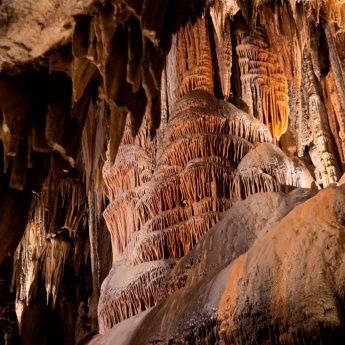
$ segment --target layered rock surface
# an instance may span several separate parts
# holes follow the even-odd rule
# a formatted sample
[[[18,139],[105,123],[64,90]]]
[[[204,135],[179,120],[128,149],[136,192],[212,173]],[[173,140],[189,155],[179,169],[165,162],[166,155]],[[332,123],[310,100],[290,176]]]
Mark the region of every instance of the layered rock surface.
[[[0,280],[0,344],[30,343],[83,344],[95,333],[110,331],[100,342],[115,341],[126,343],[148,342],[167,343],[289,343],[327,341],[332,332],[335,344],[342,335],[343,326],[335,311],[342,316],[344,302],[338,285],[342,273],[331,268],[342,261],[341,250],[332,256],[340,240],[332,230],[322,231],[329,226],[338,229],[330,199],[341,200],[342,189],[330,188],[316,195],[319,205],[325,205],[320,215],[315,213],[313,199],[291,212],[296,222],[284,215],[318,190],[338,182],[344,171],[344,99],[344,32],[345,4],[341,1],[212,0],[165,1],[99,0],[58,1],[0,0],[0,156]],[[317,222],[318,233],[310,240],[311,222]],[[314,256],[323,269],[321,276],[313,265]],[[322,307],[313,300],[317,295],[325,296]],[[314,276],[320,287],[308,291]],[[298,187],[309,188],[315,179],[314,191],[301,191]],[[281,305],[288,306],[290,313],[282,316]],[[303,211],[305,218],[298,217],[297,210]],[[284,263],[297,269],[289,271]]]
[[[186,279],[186,285],[156,307],[116,326],[106,335],[89,343],[92,344],[109,344],[123,332],[126,336],[119,340],[121,344],[146,344],[152,342],[159,344],[197,343],[210,344],[220,343],[259,344],[266,341],[284,343],[332,341],[340,344],[344,334],[342,314],[344,272],[342,263],[344,256],[342,237],[344,229],[343,214],[345,191],[343,187],[330,187],[321,192],[297,189],[289,194],[277,193],[256,194],[238,203],[224,215],[223,219],[194,247],[188,255],[175,266],[170,275],[169,281]],[[268,212],[262,213],[263,202]],[[305,246],[305,242],[311,242],[310,246]]]
[[[108,160],[104,167],[104,175],[111,202],[105,211],[104,215],[111,233],[114,258],[114,265],[109,276],[103,284],[99,307],[100,332],[105,332],[117,323],[157,304],[165,295],[159,295],[160,290],[164,291],[164,272],[175,262],[158,260],[180,259],[189,253],[193,247],[234,203],[237,199],[245,198],[251,193],[285,190],[300,187],[310,187],[313,180],[309,173],[298,160],[294,163],[279,149],[269,143],[254,145],[261,141],[271,141],[271,135],[265,125],[256,119],[226,102],[218,100],[203,90],[194,90],[178,100],[166,126],[162,132],[162,147],[157,148],[157,157],[150,162],[144,148],[135,150],[140,154],[140,159],[135,159],[135,166],[128,169],[135,155],[128,156],[133,147],[125,142],[121,147],[113,166]],[[133,270],[132,280],[125,284],[120,277],[128,270]],[[148,173],[153,170],[152,161],[157,162],[151,179]],[[182,287],[183,281],[176,285]],[[142,171],[148,172],[141,176]]]

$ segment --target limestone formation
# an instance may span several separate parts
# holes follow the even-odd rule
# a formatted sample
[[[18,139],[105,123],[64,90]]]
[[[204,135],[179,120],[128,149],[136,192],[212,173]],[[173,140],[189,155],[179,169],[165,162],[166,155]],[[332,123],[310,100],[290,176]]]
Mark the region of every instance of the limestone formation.
[[[109,197],[111,202],[104,214],[111,234],[114,257],[114,265],[107,280],[103,285],[103,292],[100,300],[99,313],[101,332],[104,333],[116,324],[154,305],[164,297],[157,292],[164,289],[164,281],[161,277],[168,259],[180,259],[189,253],[207,232],[236,201],[253,193],[269,191],[289,190],[299,187],[310,187],[313,180],[310,174],[297,159],[294,163],[286,157],[284,153],[269,143],[262,143],[255,149],[253,142],[271,140],[270,132],[263,123],[226,102],[218,100],[204,90],[201,84],[199,89],[192,91],[178,100],[163,132],[162,149],[155,152],[162,154],[154,159],[156,166],[151,177],[146,180],[140,177],[143,171],[149,171],[149,159],[143,148],[135,150],[141,155],[135,159],[135,166],[130,169],[135,154],[131,145],[125,144],[119,148],[119,154],[113,166],[108,159],[104,167],[104,175]],[[136,280],[126,283],[121,280],[121,287],[116,282],[123,269],[128,270],[136,270],[141,273],[132,274]],[[147,276],[155,282],[158,268],[160,280],[155,283],[156,289],[151,298],[153,302],[149,304],[147,294]],[[150,262],[155,265],[154,269],[146,265]],[[134,293],[136,300],[128,295]],[[119,261],[123,256],[126,261]]]
[[[151,342],[161,343],[202,342],[208,344],[219,343],[247,343],[256,344],[266,341],[284,341],[292,344],[302,340],[315,343],[321,340],[340,343],[343,336],[342,320],[338,313],[341,312],[337,296],[342,296],[343,278],[342,266],[328,264],[343,259],[341,240],[344,190],[333,187],[321,192],[310,200],[297,207],[295,206],[312,196],[298,191],[286,199],[288,208],[278,206],[281,202],[282,194],[254,195],[228,212],[226,216],[193,250],[174,270],[170,277],[171,281],[187,276],[188,284],[185,288],[173,293],[168,299],[157,307],[115,327],[104,337],[91,341],[91,344],[109,344],[121,333],[127,335],[120,340],[119,344],[145,344]],[[217,240],[223,242],[228,231],[230,241],[229,248],[233,254],[230,266],[222,261],[223,255],[217,251]],[[299,236],[314,243],[310,250],[304,251],[295,241],[299,242]],[[263,200],[276,211],[263,215],[260,210]],[[265,224],[268,216],[271,224],[260,234],[260,223]],[[250,246],[256,240],[257,244],[245,254],[246,247],[241,247],[246,243]],[[289,304],[301,296],[304,302],[297,304]],[[242,224],[243,218],[250,220],[245,229]],[[195,307],[188,310],[184,301],[187,301]],[[246,216],[247,212],[251,212],[256,209],[257,214]],[[328,248],[327,258],[324,257],[324,246]],[[314,217],[317,217],[318,229],[315,229]],[[310,279],[318,279],[319,284],[312,283]],[[319,213],[320,204],[326,212]],[[315,289],[321,293],[323,298],[315,294]],[[303,207],[308,208],[308,212],[301,212]],[[295,207],[293,211],[285,215],[288,210]],[[213,250],[209,247],[212,242],[213,237]],[[324,279],[324,273],[331,279]],[[241,237],[251,234],[247,239]],[[252,322],[259,323],[257,328]]]
[[[291,343],[302,340],[307,342],[330,341],[339,343],[344,336],[342,310],[338,302],[342,300],[344,276],[343,267],[344,254],[341,245],[344,222],[344,188],[329,188],[304,204],[297,207],[276,226],[272,228],[262,241],[237,260],[230,269],[228,283],[219,305],[220,335],[223,342],[232,342],[237,338],[243,343],[252,344],[267,341],[275,341]],[[303,242],[309,242],[310,246],[302,248],[298,245]],[[255,319],[255,333],[250,322]],[[309,218],[312,213],[314,218],[311,223]],[[304,302],[294,304],[297,299]],[[260,297],[253,292],[260,291]],[[243,284],[236,284],[240,280]],[[258,272],[261,278],[257,279]]]
[[[345,2],[341,0],[163,0],[0,0],[0,344],[183,344],[341,343],[344,336],[343,251],[342,247],[345,152]]]

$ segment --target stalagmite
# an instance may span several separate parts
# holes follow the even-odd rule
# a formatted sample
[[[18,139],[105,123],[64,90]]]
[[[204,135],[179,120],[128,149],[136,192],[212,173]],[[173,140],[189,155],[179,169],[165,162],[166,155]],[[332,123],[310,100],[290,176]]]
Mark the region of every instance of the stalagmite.
[[[204,90],[194,90],[177,101],[167,122],[162,129],[161,147],[156,150],[156,164],[153,174],[149,174],[153,168],[150,153],[147,148],[135,145],[126,131],[116,159],[112,166],[109,156],[104,166],[103,174],[110,203],[104,214],[112,239],[114,270],[122,261],[132,269],[138,269],[142,265],[169,259],[180,259],[188,253],[220,218],[222,213],[228,210],[241,195],[240,188],[235,181],[235,168],[246,155],[253,150],[257,142],[271,141],[272,137],[266,126],[256,119],[226,102],[218,100]],[[103,302],[99,309],[103,322],[104,332],[113,325],[142,311],[139,303],[136,307],[127,305],[133,290],[137,291],[135,286],[128,283],[123,285],[118,293],[117,302],[108,308]],[[137,298],[145,299],[144,291],[139,293]],[[148,144],[143,139],[142,144]]]

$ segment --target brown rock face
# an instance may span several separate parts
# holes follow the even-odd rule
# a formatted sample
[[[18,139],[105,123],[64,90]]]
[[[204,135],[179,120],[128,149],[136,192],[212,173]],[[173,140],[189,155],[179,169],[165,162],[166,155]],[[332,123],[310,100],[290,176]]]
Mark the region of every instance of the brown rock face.
[[[184,344],[341,343],[344,336],[343,248],[342,244],[344,191],[342,186],[345,160],[345,85],[345,1],[207,0],[172,1],[132,0],[0,0],[0,156],[0,295],[0,344],[87,344],[96,333],[104,334],[91,340],[91,344]]]

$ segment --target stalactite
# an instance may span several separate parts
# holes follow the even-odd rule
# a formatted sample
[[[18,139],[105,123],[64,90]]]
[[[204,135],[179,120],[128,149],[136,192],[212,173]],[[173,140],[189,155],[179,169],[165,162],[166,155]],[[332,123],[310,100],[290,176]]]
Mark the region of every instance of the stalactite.
[[[50,294],[52,297],[52,303],[54,308],[56,300],[63,271],[63,264],[66,260],[70,250],[70,243],[60,240],[53,238],[51,238],[47,243],[45,248],[42,254],[44,258],[42,270],[43,278],[44,276],[47,295],[47,305],[50,297]]]
[[[83,131],[81,140],[82,148],[82,156],[84,164],[86,184],[86,189],[89,190],[91,181],[95,179],[93,175],[96,171],[99,165],[102,153],[104,149],[107,125],[107,108],[104,100],[98,100],[94,103],[90,102],[88,110],[88,113]]]
[[[267,125],[273,136],[278,139],[286,131],[288,124],[288,114],[289,110],[288,106],[287,83],[286,79],[279,64],[277,56],[268,45],[264,30],[258,26],[255,32],[249,36],[242,32],[236,32],[238,43],[236,47],[241,74],[242,88],[242,98],[248,105],[250,114],[258,118]]]
[[[213,92],[212,62],[210,42],[207,26],[207,20],[206,16],[201,17],[193,24],[190,20],[185,26],[181,28],[177,34],[177,39],[176,43],[177,47],[177,56],[176,60],[177,68],[178,90],[176,90],[177,98],[180,98],[193,90],[197,89],[206,90],[212,94]]]
[[[167,60],[163,72],[162,84],[161,84],[163,96],[162,94],[162,117],[165,116],[167,121],[170,117],[171,112],[172,113],[175,102],[176,104],[177,96],[175,91],[178,87],[177,64],[177,35],[175,34],[172,38],[172,43],[170,51],[167,56]]]
[[[313,137],[313,141],[317,154],[316,158],[314,154],[310,154],[316,169],[316,177],[319,173],[321,180],[319,182],[326,186],[330,183],[337,182],[340,177],[338,161],[335,155],[335,151],[332,139],[325,105],[316,85],[315,75],[313,71],[309,55],[306,55],[306,64],[307,74],[309,81],[309,93],[308,106],[310,117],[310,126]]]
[[[340,101],[340,96],[337,91],[335,85],[334,75],[331,70],[325,78],[325,84],[328,98],[327,109],[331,130],[336,143],[337,144],[338,152],[342,164],[343,170],[345,166],[345,111],[342,107],[342,103]]]
[[[310,34],[309,43],[310,57],[315,75],[320,82],[322,74],[321,69],[321,64],[319,54],[319,47],[320,35],[319,33],[313,25],[309,25]]]
[[[210,13],[215,31],[215,41],[217,60],[218,64],[219,72],[218,72],[221,83],[223,98],[225,101],[230,97],[231,91],[231,87],[230,80],[231,76],[232,60],[232,47],[230,29],[230,19],[228,13],[226,13],[230,10],[226,8],[226,4],[223,2],[219,2],[210,8]]]
[[[73,84],[73,101],[78,102],[82,97],[86,89],[89,82],[97,76],[97,67],[93,64],[85,57],[80,58],[76,57],[73,60],[72,67],[71,76]]]
[[[325,25],[325,33],[327,41],[329,52],[329,58],[330,66],[334,74],[334,79],[336,88],[338,93],[340,97],[340,103],[342,108],[345,109],[345,88],[343,80],[344,80],[345,71],[342,69],[342,65],[337,52],[336,42],[334,38],[335,34],[330,25],[327,22]],[[345,14],[345,5],[344,7],[344,16]]]

